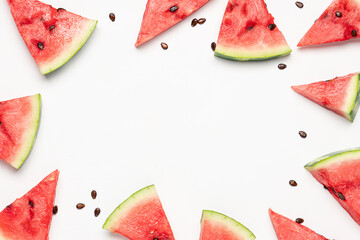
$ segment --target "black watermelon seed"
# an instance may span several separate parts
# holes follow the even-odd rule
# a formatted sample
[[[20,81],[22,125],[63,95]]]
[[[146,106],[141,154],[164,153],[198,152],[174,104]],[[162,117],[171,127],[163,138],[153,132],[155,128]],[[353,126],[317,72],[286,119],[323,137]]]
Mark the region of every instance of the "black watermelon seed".
[[[56,205],[54,206],[52,211],[54,215],[56,215],[58,211],[58,206]]]
[[[305,220],[301,218],[297,218],[295,221],[299,224],[302,224],[304,221]]]
[[[303,131],[299,131],[299,135],[303,138],[306,138],[307,137],[307,133]]]
[[[284,70],[287,66],[286,64],[280,63],[279,65],[278,63],[278,67],[280,70]]]
[[[0,125],[2,125],[2,122],[0,120]]]
[[[197,25],[198,21],[196,18],[194,18],[191,23],[191,26],[194,27]]]
[[[342,200],[344,201],[345,199],[344,195],[342,193],[338,193],[338,197]]]
[[[77,209],[83,209],[85,206],[86,205],[82,203],[78,203],[76,206]]]
[[[296,181],[294,180],[290,180],[289,183],[291,186],[296,187],[298,185]]]
[[[179,9],[178,8],[177,6],[173,6],[170,8],[170,12],[175,12]]]
[[[32,208],[34,207],[34,202],[31,200],[29,200],[29,203]]]
[[[305,5],[301,2],[297,1],[295,3],[298,8],[303,8],[304,6]]]
[[[66,11],[66,9],[62,8],[58,8],[57,11],[58,12],[62,11]]]
[[[168,45],[166,43],[162,42],[161,45],[162,49],[167,50],[168,49]]]
[[[11,209],[12,207],[11,203],[10,205],[8,205],[7,204],[6,209]]]
[[[38,42],[37,45],[40,50],[43,50],[44,46],[45,45],[41,42]]]
[[[96,189],[95,191],[94,189],[91,193],[91,197],[94,199],[96,199],[97,195]]]
[[[323,185],[324,189],[328,190],[328,187],[325,185]]]
[[[268,27],[271,31],[275,29],[276,27],[276,25],[274,24],[269,24]]]
[[[51,25],[49,29],[49,31],[52,31],[55,27],[55,25]]]
[[[247,30],[249,30],[249,31],[253,29],[254,27],[255,26],[250,26],[250,28],[249,26]]]
[[[205,23],[206,22],[206,18],[200,18],[198,21],[199,24],[201,25]]]
[[[352,29],[351,35],[354,37],[358,36],[357,35],[357,31],[354,29],[353,31]]]
[[[153,238],[153,240],[160,240],[157,238]]]
[[[216,48],[216,43],[214,42],[212,42],[211,44],[211,48],[214,52]]]
[[[96,217],[98,217],[101,211],[100,208],[96,208],[94,211],[95,218]]]
[[[335,13],[336,17],[341,18],[342,17],[342,13],[340,11],[336,11]]]
[[[115,17],[116,18],[114,13],[110,13],[109,16],[110,19],[113,23],[115,21]]]
[[[331,188],[331,190],[332,190],[334,194],[338,194],[337,193],[334,188]]]

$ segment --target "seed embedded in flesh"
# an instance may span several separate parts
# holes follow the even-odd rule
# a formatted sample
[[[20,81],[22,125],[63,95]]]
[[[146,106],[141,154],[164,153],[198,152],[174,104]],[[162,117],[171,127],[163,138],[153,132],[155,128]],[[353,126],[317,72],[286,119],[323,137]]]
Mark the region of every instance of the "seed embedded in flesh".
[[[197,25],[198,21],[196,18],[194,18],[191,23],[191,26],[194,27]]]
[[[54,206],[52,211],[54,215],[56,215],[58,211],[58,206],[56,205]]]
[[[2,125],[2,122],[0,120],[0,125]]]
[[[351,35],[354,37],[358,36],[357,35],[357,31],[354,29],[353,31],[352,29]]]
[[[57,11],[58,12],[62,11],[66,11],[66,9],[62,8],[58,8]]]
[[[96,208],[94,211],[95,218],[96,217],[98,217],[101,211],[100,208]]]
[[[110,13],[109,16],[110,19],[113,23],[115,21],[115,17],[116,18],[114,13]]]
[[[342,193],[338,193],[338,197],[342,200],[344,201],[345,199],[344,195]]]
[[[199,24],[201,25],[205,23],[206,22],[206,18],[200,18],[198,21]]]
[[[34,202],[31,200],[29,200],[29,203],[32,208],[34,207]]]
[[[291,186],[296,187],[298,185],[296,181],[294,180],[290,180],[289,183]]]
[[[211,44],[211,48],[214,52],[216,48],[216,43],[214,42],[212,42]]]
[[[177,6],[173,6],[170,8],[170,12],[175,12],[179,9],[178,8]]]
[[[83,209],[85,206],[86,205],[82,203],[78,203],[76,206],[77,209]]]
[[[278,67],[280,70],[284,70],[287,66],[286,64],[280,63],[279,65],[278,63]]]
[[[37,45],[40,50],[43,50],[44,46],[45,45],[41,42],[38,42]]]
[[[95,191],[94,189],[91,193],[91,197],[94,199],[96,199],[97,195],[96,189]]]
[[[328,190],[328,187],[325,185],[323,185],[324,189]]]
[[[276,25],[274,24],[269,24],[268,27],[271,31],[275,29],[276,27]]]
[[[153,238],[153,240],[160,240],[157,238]]]
[[[252,26],[248,27],[248,30],[252,30],[254,27],[255,26]]]
[[[55,27],[55,25],[51,25],[49,29],[49,31],[52,31]]]
[[[168,49],[168,45],[166,43],[162,42],[161,45],[162,49],[167,50]]]
[[[334,194],[337,194],[336,190],[333,188],[330,189],[332,190]]]
[[[305,220],[301,218],[297,218],[295,221],[299,224],[302,224],[304,221]]]
[[[341,18],[342,17],[342,13],[340,11],[336,11],[335,13],[336,17]]]
[[[304,6],[305,5],[301,2],[297,1],[295,3],[298,8],[303,8]]]
[[[303,131],[299,131],[299,133],[300,137],[305,138],[307,137],[307,133]]]

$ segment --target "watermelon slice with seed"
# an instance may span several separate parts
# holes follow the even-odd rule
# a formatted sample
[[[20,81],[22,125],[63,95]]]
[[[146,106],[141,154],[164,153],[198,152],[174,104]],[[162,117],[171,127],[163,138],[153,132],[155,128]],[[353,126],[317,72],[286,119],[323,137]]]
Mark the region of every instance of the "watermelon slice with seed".
[[[318,234],[312,230],[306,227],[275,212],[270,209],[269,208],[269,212],[270,218],[277,236],[278,240],[326,240],[328,239]]]
[[[360,15],[358,14],[360,10],[360,1],[356,0],[334,0],[326,10],[322,14],[316,21],[300,41],[297,46],[300,47],[311,45],[343,41],[360,37]]]
[[[199,9],[210,0],[184,0],[180,1],[174,0],[148,0],[145,11],[144,13],[140,31],[135,46],[137,47],[150,40],[181,21]]]
[[[157,193],[154,185],[149,186],[144,188],[135,193],[117,207],[111,215],[107,219],[103,227],[105,229],[115,233],[118,233],[130,239],[143,240],[155,239],[162,240],[174,240],[174,236]]]
[[[321,183],[360,226],[360,171],[359,173],[360,165],[360,148],[350,149],[331,153],[317,159],[307,164],[305,167],[317,181]]]
[[[201,229],[200,240],[212,240],[216,239],[227,240],[253,240],[257,237],[248,229],[240,223],[233,219],[227,216],[217,212],[206,210],[204,210],[202,215],[201,222]]]
[[[44,240],[48,239],[53,208],[59,172],[58,169],[50,174],[37,185],[22,197],[16,200],[5,208],[0,214],[0,240]]]
[[[68,61],[86,42],[96,27],[97,21],[85,18],[67,11],[61,8],[57,9],[51,6],[36,0],[8,0],[12,15],[15,21],[17,27],[26,45],[37,64],[42,74],[46,74],[51,72],[60,67]]]
[[[340,77],[335,78],[330,80],[317,82],[309,84],[297,86],[292,86],[293,90],[314,102],[325,108],[330,110],[347,119],[352,122],[355,117],[360,104],[359,81],[359,73],[354,73],[346,76]]]
[[[231,60],[244,61],[248,61],[265,60],[283,56],[290,54],[291,50],[284,37],[274,22],[273,16],[269,13],[266,5],[263,0],[229,0],[224,15],[221,26],[215,51],[215,56]]]
[[[30,152],[34,143],[40,119],[41,105],[41,98],[39,94],[0,102],[0,159],[6,162],[18,170],[26,159]]]

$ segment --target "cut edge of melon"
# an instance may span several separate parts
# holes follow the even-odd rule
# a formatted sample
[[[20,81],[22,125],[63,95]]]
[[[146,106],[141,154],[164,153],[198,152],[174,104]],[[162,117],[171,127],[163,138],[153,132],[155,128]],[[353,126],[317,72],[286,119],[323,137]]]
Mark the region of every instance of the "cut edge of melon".
[[[254,234],[247,228],[242,224],[234,219],[227,216],[218,212],[217,212],[210,210],[203,210],[201,221],[201,225],[203,226],[203,223],[205,219],[218,222],[221,224],[225,224],[227,226],[235,232],[237,232],[240,236],[244,237],[248,240],[252,240],[256,238]]]
[[[130,209],[138,203],[146,199],[154,198],[158,198],[158,195],[154,185],[151,185],[146,187],[139,190],[133,194],[118,206],[110,215],[105,222],[102,228],[110,231],[113,232],[113,228],[115,225],[117,219],[122,215],[126,215],[126,211]]]
[[[358,110],[360,103],[360,97],[359,84],[360,76],[357,72],[351,79],[351,83],[348,89],[348,93],[346,97],[345,103],[347,103],[344,107],[344,112],[346,113],[346,117],[349,121],[353,122]]]
[[[230,60],[237,61],[258,61],[267,60],[284,56],[288,55],[292,52],[291,48],[287,45],[283,45],[285,46],[273,47],[271,49],[261,50],[257,50],[253,51],[242,48],[241,50],[239,49],[234,49],[225,47],[217,46],[214,54],[215,56]]]
[[[41,94],[37,94],[29,97],[33,98],[32,99],[33,110],[32,113],[32,124],[24,134],[23,138],[23,144],[20,150],[18,151],[17,156],[15,156],[13,161],[9,164],[14,167],[14,168],[19,169],[25,161],[29,154],[32,148],[36,138],[37,133],[40,120],[41,110]]]
[[[95,20],[89,19],[85,25],[82,30],[82,33],[78,34],[77,38],[73,40],[71,44],[67,49],[62,52],[62,54],[57,57],[49,62],[40,66],[39,66],[41,74],[45,75],[61,67],[62,66],[74,56],[85,44],[93,32],[98,22],[99,21]]]
[[[336,163],[358,159],[360,158],[360,147],[356,148],[354,148],[333,152],[318,158],[308,163],[304,166],[307,171],[311,172],[311,171],[326,167],[336,162]]]

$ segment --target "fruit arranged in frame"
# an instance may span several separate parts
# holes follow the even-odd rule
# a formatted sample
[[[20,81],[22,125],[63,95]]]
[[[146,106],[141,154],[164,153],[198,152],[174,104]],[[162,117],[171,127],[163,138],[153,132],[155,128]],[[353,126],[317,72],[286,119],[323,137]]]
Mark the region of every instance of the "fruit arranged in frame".
[[[30,152],[34,143],[36,136],[40,119],[41,105],[41,98],[39,94],[0,102],[0,159],[6,162],[18,170],[26,159]]]
[[[215,51],[215,56],[231,60],[244,61],[250,61],[265,60],[283,56],[291,53],[291,50],[284,37],[274,22],[273,16],[269,13],[266,5],[263,0],[229,0],[224,15]]]
[[[107,219],[103,227],[105,229],[115,233],[118,233],[130,239],[143,240],[155,239],[162,240],[175,240],[169,223],[162,206],[154,185],[149,186],[144,188],[135,193],[117,207],[111,215]]]
[[[316,233],[312,230],[306,227],[275,212],[270,209],[269,208],[269,212],[270,218],[277,236],[278,240],[326,240],[328,239]]]
[[[48,239],[50,224],[52,219],[54,202],[59,173],[58,169],[50,174],[37,185],[22,197],[16,200],[5,208],[0,214],[0,240],[44,240]]]
[[[331,80],[323,81],[297,86],[292,86],[293,90],[314,102],[325,108],[330,110],[347,119],[352,122],[355,117],[360,104],[359,89],[360,86],[359,81],[359,73],[354,73],[341,77],[337,77]]]
[[[201,222],[201,229],[200,240],[212,240],[216,239],[227,240],[252,240],[256,238],[254,234],[248,229],[240,223],[233,219],[227,216],[217,212],[206,210],[204,210],[202,215]]]
[[[165,1],[161,0],[148,0],[145,11],[144,13],[140,31],[135,46],[137,47],[148,41],[183,20],[187,17],[195,12],[210,0],[181,0],[183,1],[169,0]]]
[[[97,21],[85,18],[60,8],[56,9],[51,6],[36,0],[8,0],[12,15],[15,21],[17,27],[26,45],[37,64],[42,74],[50,73],[63,65],[74,55],[81,49],[88,39],[97,25]]]
[[[360,148],[355,148],[331,153],[317,159],[307,164],[305,167],[313,176],[316,180],[322,184],[360,226],[360,152]]]

